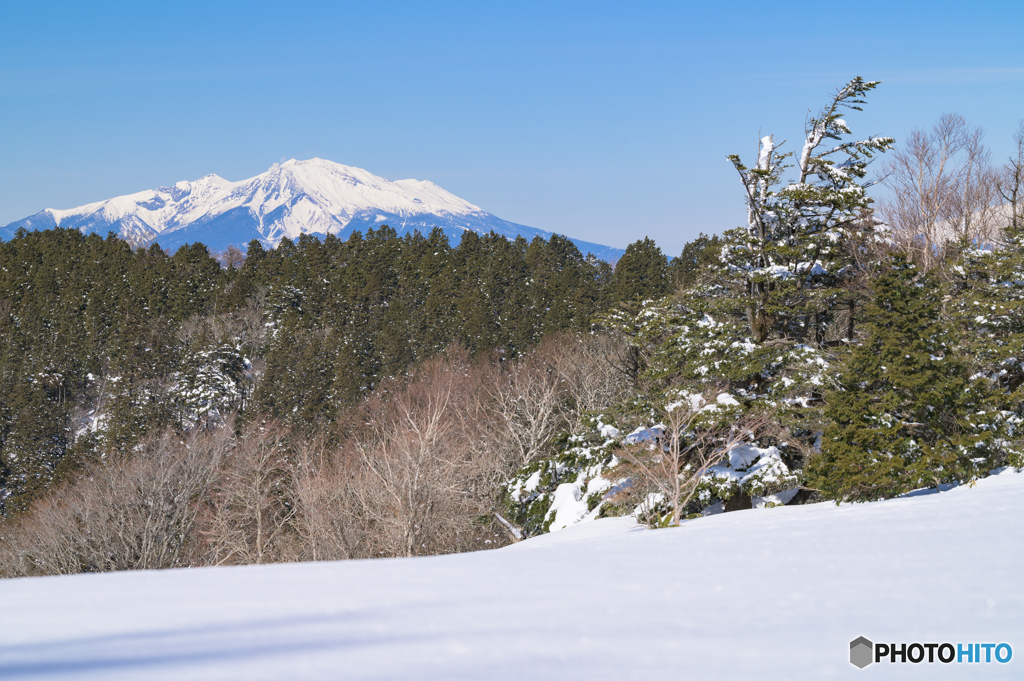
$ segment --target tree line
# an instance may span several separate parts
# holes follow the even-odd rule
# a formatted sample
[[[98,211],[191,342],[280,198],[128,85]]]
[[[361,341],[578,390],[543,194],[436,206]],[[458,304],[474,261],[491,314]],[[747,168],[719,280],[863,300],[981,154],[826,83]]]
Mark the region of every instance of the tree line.
[[[505,359],[515,358],[553,332],[588,329],[594,313],[621,298],[667,292],[674,274],[667,259],[650,240],[631,245],[616,271],[607,263],[585,256],[566,238],[523,240],[468,232],[454,248],[440,230],[401,237],[387,226],[348,239],[301,237],[267,251],[258,241],[214,255],[198,242],[169,255],[157,246],[135,250],[111,234],[106,239],[65,229],[20,233],[0,247],[0,488],[5,514],[21,508],[85,461],[109,451],[128,452],[143,435],[170,426],[182,431],[238,413],[241,420],[254,413],[290,424],[325,423],[374,391],[385,377],[398,376],[457,341],[473,355],[496,351]]]

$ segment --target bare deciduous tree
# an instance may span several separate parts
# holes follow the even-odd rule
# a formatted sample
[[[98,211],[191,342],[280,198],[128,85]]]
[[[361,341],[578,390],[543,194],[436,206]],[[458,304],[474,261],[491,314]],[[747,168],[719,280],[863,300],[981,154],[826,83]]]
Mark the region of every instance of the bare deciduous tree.
[[[616,402],[627,386],[627,378],[606,358],[621,344],[608,334],[582,335],[565,333],[552,335],[539,346],[507,367],[499,380],[486,385],[498,446],[507,452],[505,464],[509,469],[517,469],[547,453],[555,436],[562,431],[582,428],[582,419],[590,412],[608,408]]]
[[[0,552],[0,571],[11,576],[165,568],[189,565],[197,520],[197,500],[206,493],[221,458],[231,446],[231,429],[224,429],[194,433],[183,439],[170,431],[147,439],[129,456],[112,456],[89,467],[78,481],[64,486],[36,504],[26,516],[4,526]]]
[[[1024,121],[1021,121],[1013,139],[1015,143],[1015,153],[1000,170],[996,185],[1000,196],[1006,203],[1009,213],[1007,223],[1009,227],[1016,231],[1024,228]]]
[[[905,144],[892,155],[885,166],[884,183],[892,192],[892,197],[881,203],[879,211],[882,218],[894,231],[897,242],[902,250],[924,268],[930,269],[941,263],[948,248],[959,241],[978,244],[990,243],[998,237],[999,194],[996,188],[996,175],[980,128],[972,126],[959,114],[944,114],[930,131],[917,129],[912,131]]]
[[[489,363],[471,363],[464,349],[454,348],[426,362],[403,381],[395,381],[357,410],[355,424],[342,449],[332,455],[341,465],[324,466],[337,486],[344,486],[336,502],[347,509],[353,524],[338,529],[348,532],[347,546],[368,556],[402,556],[432,554],[479,548],[497,539],[490,528],[492,484],[502,476],[501,454],[490,446],[494,441],[484,386],[496,382],[498,368]]]
[[[511,468],[519,468],[545,453],[552,439],[564,427],[563,406],[565,395],[561,378],[545,353],[534,351],[519,360],[505,372],[500,381],[490,387],[490,396],[493,401],[495,415],[494,424],[501,432],[502,438],[508,450]]]
[[[352,466],[336,458],[321,434],[302,444],[296,457],[292,475],[296,515],[293,523],[301,550],[300,560],[337,560],[367,557],[372,554],[366,547],[366,539],[352,492]]]
[[[375,487],[385,501],[387,510],[378,517],[379,522],[397,535],[402,555],[414,556],[425,544],[422,539],[436,523],[448,496],[458,493],[451,485],[454,461],[445,454],[458,444],[453,437],[454,424],[447,412],[453,396],[451,376],[439,376],[440,383],[425,387],[420,395],[400,395],[392,403],[393,411],[381,426],[385,429],[375,441],[359,448],[364,468],[379,484]]]
[[[471,361],[464,349],[455,348],[417,368],[404,381],[393,381],[351,413],[340,447],[311,444],[298,453],[293,480],[297,511],[295,525],[306,558],[322,559],[430,554],[486,547],[497,543],[500,522],[493,513],[494,487],[530,459],[546,454],[552,440],[578,410],[602,409],[616,400],[626,381],[605,359],[607,337],[559,335],[548,340],[526,356],[502,366],[492,361]]]
[[[567,334],[555,336],[553,340],[554,366],[568,399],[565,417],[570,432],[579,432],[584,428],[583,420],[587,414],[608,409],[619,402],[629,386],[626,376],[607,359],[621,351],[624,344],[621,339],[606,333],[585,334],[575,335]]]
[[[246,426],[232,451],[225,456],[205,513],[200,531],[207,545],[205,560],[211,564],[259,564],[282,559],[286,553],[281,550],[280,541],[295,511],[290,498],[290,469],[286,457],[285,439],[289,431],[273,423],[254,423]]]
[[[246,256],[245,252],[232,244],[216,256],[221,265],[226,269],[240,269],[244,263]]]

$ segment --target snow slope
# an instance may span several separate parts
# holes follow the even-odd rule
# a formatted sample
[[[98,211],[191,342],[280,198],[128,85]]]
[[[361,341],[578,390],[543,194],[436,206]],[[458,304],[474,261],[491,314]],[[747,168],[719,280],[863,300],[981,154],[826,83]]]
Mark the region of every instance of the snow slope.
[[[18,227],[33,230],[60,226],[105,235],[112,230],[136,247],[155,242],[172,251],[186,243],[199,241],[218,251],[230,244],[243,245],[256,238],[268,246],[276,246],[282,238],[295,239],[302,234],[335,234],[345,239],[349,233],[388,224],[401,235],[417,229],[426,235],[434,226],[441,227],[455,244],[466,230],[484,234],[493,231],[513,239],[517,236],[550,238],[551,233],[503,220],[427,181],[409,180],[390,181],[361,169],[316,158],[304,161],[291,160],[250,179],[232,183],[216,175],[94,203],[67,210],[46,209],[35,215],[0,228],[0,238],[11,238]],[[609,260],[617,260],[621,250],[573,239],[581,250]]]
[[[631,679],[1024,678],[1024,547],[1024,475],[1005,473],[949,492],[861,505],[824,504],[737,512],[688,521],[682,528],[646,531],[627,519],[599,520],[495,551],[430,558],[144,572],[0,581],[0,679]],[[876,664],[861,671],[848,663],[848,642],[862,635],[876,642],[1009,642],[1015,653],[1009,664]]]

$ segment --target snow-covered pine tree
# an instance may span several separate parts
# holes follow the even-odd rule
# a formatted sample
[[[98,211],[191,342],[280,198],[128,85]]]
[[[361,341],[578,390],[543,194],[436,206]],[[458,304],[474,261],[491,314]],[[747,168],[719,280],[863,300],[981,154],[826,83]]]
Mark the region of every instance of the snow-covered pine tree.
[[[874,154],[887,151],[895,141],[889,137],[849,138],[852,131],[841,115],[845,111],[861,111],[866,95],[879,84],[858,77],[837,90],[823,110],[806,120],[804,144],[794,165],[785,164],[792,154],[783,152],[772,134],[762,138],[756,166],[747,168],[736,154],[729,157],[742,180],[748,212],[747,224],[723,233],[720,260],[714,277],[691,289],[671,307],[659,351],[652,354],[650,373],[666,387],[682,383],[692,391],[720,385],[745,396],[752,408],[776,412],[778,422],[806,445],[814,441],[822,426],[820,397],[830,379],[828,342],[853,337],[854,308],[860,295],[844,285],[855,272],[854,253],[858,245],[874,237],[866,168]],[[795,168],[795,176],[787,177],[789,168]]]
[[[821,454],[813,458],[805,471],[807,485],[836,500],[867,501],[895,496],[914,489],[973,479],[999,464],[1010,454],[1004,436],[1007,415],[994,407],[994,395],[985,380],[970,380],[966,364],[952,350],[952,339],[940,320],[941,289],[935,279],[925,276],[899,255],[874,283],[874,297],[867,307],[867,338],[849,354],[842,365],[841,388],[828,394],[826,416],[832,421],[824,433]]]
[[[170,395],[175,407],[177,424],[189,429],[204,422],[219,423],[240,407],[247,388],[246,361],[240,348],[230,342],[233,338],[219,344],[214,342],[198,343],[184,352],[181,361],[181,370],[177,375],[177,382],[171,390]]]
[[[1007,404],[1019,410],[1024,400],[1024,225],[1012,220],[1003,231],[1000,242],[983,249],[974,244],[962,244],[960,258],[949,268],[951,278],[946,310],[956,330],[956,340],[961,356],[967,360],[972,374],[982,374],[1007,391]]]
[[[736,154],[729,156],[745,188],[748,218],[746,226],[728,231],[723,236],[723,283],[728,290],[727,299],[744,313],[753,342],[762,343],[774,337],[822,342],[826,328],[847,297],[841,286],[850,265],[847,244],[865,228],[872,200],[867,196],[866,168],[873,155],[890,149],[895,139],[876,136],[857,141],[845,139],[851,132],[842,112],[862,109],[867,94],[879,84],[856,77],[836,92],[829,103],[805,123],[805,140],[796,164],[796,179],[782,186],[791,153],[781,153],[773,135],[762,137],[756,166],[748,169]],[[824,146],[830,140],[838,144]]]
[[[787,159],[772,135],[762,139],[757,166],[748,169],[737,156],[730,156],[745,189],[749,223],[722,235],[719,263],[678,296],[623,306],[599,318],[598,325],[621,337],[631,350],[623,364],[635,373],[636,394],[613,411],[617,427],[642,430],[657,427],[657,405],[671,402],[676,394],[726,393],[738,417],[772,425],[750,434],[741,456],[726,456],[701,487],[700,506],[710,507],[730,499],[747,499],[783,493],[790,499],[799,480],[793,470],[802,467],[826,423],[820,397],[835,375],[825,348],[827,340],[853,336],[852,317],[857,294],[843,287],[853,270],[852,250],[859,240],[871,238],[870,199],[867,194],[866,168],[873,155],[888,150],[895,141],[887,136],[848,141],[850,129],[840,113],[861,109],[865,96],[878,85],[857,77],[836,92],[825,107],[806,122],[805,142],[795,165],[797,173],[786,183]],[[539,493],[537,470],[548,465],[580,475],[578,486],[603,477],[614,480],[615,471],[593,469],[594,432],[566,434],[565,442],[586,442],[590,458],[541,462],[513,478],[508,490],[531,489],[530,512],[549,519],[554,497]],[[614,462],[601,460],[603,466],[614,468]]]

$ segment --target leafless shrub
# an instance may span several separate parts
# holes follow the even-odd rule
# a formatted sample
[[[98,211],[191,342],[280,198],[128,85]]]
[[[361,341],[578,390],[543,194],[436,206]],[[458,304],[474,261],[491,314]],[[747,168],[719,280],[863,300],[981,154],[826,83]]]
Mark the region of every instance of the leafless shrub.
[[[639,483],[631,494],[642,494],[641,504],[647,504],[647,511],[639,514],[645,518],[649,526],[655,524],[660,517],[655,511],[650,494],[659,494],[672,510],[668,525],[678,525],[683,511],[692,499],[705,472],[724,457],[752,431],[763,427],[768,421],[743,420],[726,425],[706,423],[707,414],[699,410],[703,404],[714,404],[718,393],[707,393],[700,401],[685,400],[667,405],[660,410],[663,432],[656,440],[622,445],[617,452],[623,463],[617,473],[629,475]]]
[[[361,471],[348,460],[339,459],[338,452],[327,446],[323,434],[304,442],[295,458],[292,475],[296,513],[293,524],[301,551],[298,558],[302,560],[337,560],[369,557],[373,555],[367,524],[360,515],[359,498],[355,491],[363,481],[359,479]]]
[[[622,350],[623,341],[605,332],[583,335],[561,334],[553,338],[551,346],[554,354],[554,365],[569,399],[565,415],[570,430],[577,431],[583,428],[582,421],[586,413],[609,409],[621,400],[628,388],[626,377],[607,358]]]
[[[404,380],[391,382],[354,412],[341,447],[309,447],[294,477],[298,510],[296,524],[306,553],[317,558],[421,555],[483,548],[505,540],[494,516],[493,501],[495,487],[523,464],[548,453],[552,440],[581,410],[602,408],[616,400],[626,382],[605,359],[607,338],[563,335],[548,340],[526,355],[501,367],[494,361],[472,360],[458,347],[425,363]]]
[[[176,567],[189,564],[197,518],[196,500],[206,492],[218,463],[232,444],[229,428],[210,432],[197,432],[183,439],[170,432],[145,439],[130,456],[115,456],[90,466],[78,481],[66,485],[34,505],[26,515],[5,525],[0,546],[0,571],[7,576],[59,574]]]
[[[501,369],[489,362],[472,363],[464,349],[453,348],[423,364],[403,379],[391,380],[349,415],[340,444],[329,448],[322,439],[299,451],[293,476],[297,508],[295,526],[306,557],[318,559],[424,555],[485,548],[499,540],[491,526],[491,499],[494,482],[501,477],[501,455],[494,450],[489,415],[493,412],[485,386],[495,383]]]
[[[535,349],[507,367],[500,380],[488,386],[497,447],[505,453],[504,466],[510,470],[517,469],[548,453],[553,438],[561,431],[581,428],[586,412],[605,409],[616,403],[627,387],[626,377],[607,358],[617,342],[607,334],[589,336],[565,333],[551,336]]]
[[[362,517],[370,522],[381,545],[381,553],[409,556],[458,550],[462,543],[460,535],[469,533],[468,521],[474,511],[472,490],[467,489],[475,474],[473,441],[484,424],[476,420],[483,415],[466,399],[469,366],[462,358],[450,355],[426,362],[407,386],[373,411],[365,429],[354,442],[361,466],[353,488]]]
[[[506,465],[512,468],[518,468],[543,455],[552,439],[564,426],[564,405],[566,398],[564,384],[549,353],[534,351],[521,358],[504,372],[499,381],[488,387],[493,407],[493,422],[506,454]]]

